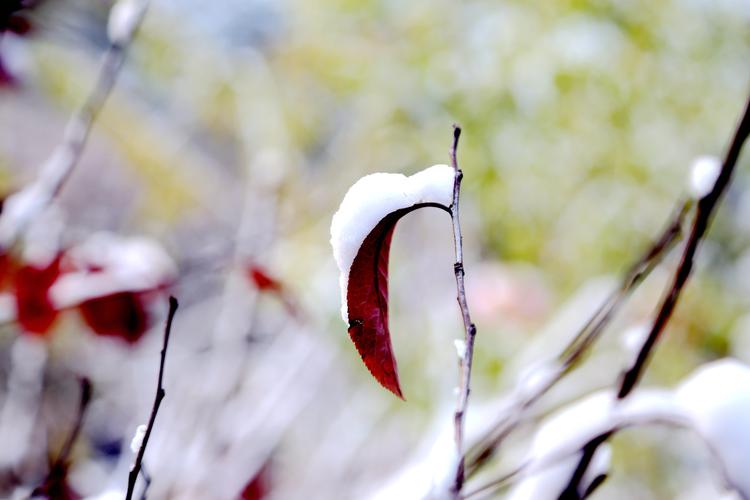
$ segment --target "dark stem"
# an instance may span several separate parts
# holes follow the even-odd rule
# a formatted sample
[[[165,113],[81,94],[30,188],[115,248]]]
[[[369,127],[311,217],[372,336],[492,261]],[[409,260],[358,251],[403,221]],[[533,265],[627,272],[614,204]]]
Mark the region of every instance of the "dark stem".
[[[621,399],[627,396],[637,384],[646,365],[650,354],[669,320],[680,297],[682,291],[691,274],[694,264],[694,258],[709,225],[713,214],[722,196],[730,184],[741,149],[750,132],[750,99],[746,105],[744,114],[737,128],[718,177],[711,191],[705,196],[699,200],[693,224],[679,265],[674,275],[670,289],[663,299],[661,306],[648,336],[641,348],[634,364],[623,377],[617,397]]]
[[[710,224],[711,218],[723,195],[730,184],[742,146],[750,133],[750,100],[748,100],[744,113],[737,127],[721,168],[720,173],[711,191],[699,200],[690,233],[679,264],[674,273],[670,286],[662,300],[648,336],[642,345],[634,363],[623,375],[618,392],[618,399],[623,399],[629,395],[637,385],[648,363],[651,353],[670,319],[683,290],[691,274],[694,264],[694,258]],[[578,466],[588,467],[588,463],[584,463],[585,455]]]
[[[459,212],[459,206],[460,190],[463,174],[458,166],[457,157],[457,149],[461,131],[460,127],[454,125],[453,143],[450,153],[451,164],[455,173],[453,192],[453,200],[450,209],[454,238],[455,258],[454,271],[457,288],[457,300],[461,311],[465,332],[465,351],[460,363],[460,387],[454,419],[455,439],[458,461],[453,489],[454,498],[460,498],[464,480],[464,453],[463,449],[465,416],[468,404],[476,327],[472,322],[466,297],[464,281],[465,274],[464,270],[462,240]]]
[[[592,439],[583,446],[581,458],[574,471],[567,485],[558,498],[558,500],[582,500],[585,496],[589,488],[583,493],[579,491],[579,486],[599,446],[607,440],[613,433],[612,431],[600,435]]]
[[[178,307],[178,302],[176,298],[170,296],[169,301],[169,310],[164,333],[163,347],[161,351],[160,363],[156,393],[154,402],[143,440],[137,454],[136,459],[130,471],[129,476],[126,500],[132,500],[134,489],[142,464],[143,459],[149,438],[161,403],[165,395],[165,391],[163,387],[163,378],[167,349],[173,320]]]

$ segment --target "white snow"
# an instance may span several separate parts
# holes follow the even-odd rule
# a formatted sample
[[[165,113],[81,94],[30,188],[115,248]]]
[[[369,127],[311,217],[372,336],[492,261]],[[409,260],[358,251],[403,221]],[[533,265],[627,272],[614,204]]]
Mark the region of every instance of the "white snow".
[[[109,233],[95,233],[82,244],[71,249],[64,264],[74,267],[75,271],[62,274],[50,289],[50,297],[56,307],[68,307],[90,299],[124,291],[141,291],[153,289],[168,283],[177,275],[176,265],[159,244],[153,240],[142,237],[125,238]]]
[[[722,463],[727,480],[746,497],[750,496],[750,476],[747,472],[750,461],[750,367],[730,358],[726,358],[704,365],[696,370],[680,384],[675,393],[676,401],[691,418],[695,428],[711,446],[716,456]]]
[[[435,165],[408,177],[401,174],[383,173],[376,173],[365,176],[355,183],[347,192],[338,210],[333,216],[331,228],[331,243],[335,260],[340,271],[340,283],[342,298],[342,318],[348,323],[346,298],[350,267],[363,242],[372,229],[386,216],[392,212],[422,203],[437,203],[447,208],[451,205],[455,173],[453,169],[446,165]]]
[[[465,357],[467,348],[466,341],[463,339],[454,339],[454,344],[458,358],[462,361]]]
[[[592,438],[611,428],[610,413],[614,399],[612,392],[607,391],[593,394],[574,403],[551,416],[540,426],[533,440],[527,459],[531,464],[521,481],[513,488],[508,497],[509,500],[541,500],[558,498],[570,479],[580,458],[581,452],[577,451]],[[586,476],[582,482],[584,487],[598,475],[607,471],[609,464],[609,446],[601,446],[594,456]]]
[[[508,500],[556,500],[569,481],[580,459],[583,446],[592,439],[615,428],[652,422],[665,418],[682,422],[683,418],[676,408],[668,391],[653,389],[641,389],[623,401],[617,401],[614,393],[609,390],[596,392],[573,403],[555,413],[544,421],[537,430],[525,461],[529,465],[518,484],[511,490]],[[583,489],[587,488],[596,477],[608,471],[611,452],[608,444],[599,447],[593,457],[589,467],[581,482]]]
[[[137,427],[131,442],[130,446],[132,453],[137,454],[141,447],[148,427],[144,424],[142,424]]]
[[[696,199],[700,199],[706,196],[713,188],[721,170],[721,162],[717,157],[711,156],[700,156],[693,161],[691,169],[688,188],[691,195]]]
[[[145,13],[147,3],[143,0],[118,0],[112,8],[109,16],[107,28],[108,36],[110,40],[113,44],[120,45],[126,44],[132,39],[135,29],[141,21]]]

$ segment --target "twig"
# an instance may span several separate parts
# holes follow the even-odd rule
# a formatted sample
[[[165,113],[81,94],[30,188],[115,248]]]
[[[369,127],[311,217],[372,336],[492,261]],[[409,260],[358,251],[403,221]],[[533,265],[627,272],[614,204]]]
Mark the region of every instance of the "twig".
[[[712,215],[722,196],[730,184],[741,149],[750,132],[750,100],[748,100],[744,114],[736,129],[732,142],[725,158],[719,175],[711,191],[705,196],[699,200],[693,224],[679,265],[675,273],[670,290],[664,298],[651,330],[638,355],[634,364],[623,377],[618,396],[621,399],[627,396],[638,382],[653,348],[670,318],[686,283],[690,276],[694,265],[694,258],[711,221]]]
[[[504,416],[491,432],[489,439],[475,455],[470,464],[469,475],[474,474],[486,461],[490,459],[503,440],[514,430],[521,421],[522,414],[549,390],[562,379],[601,335],[605,328],[629,296],[661,261],[681,235],[681,229],[692,202],[688,200],[680,203],[665,228],[656,240],[629,268],[621,280],[620,284],[595,312],[560,355],[560,365],[556,373],[544,384],[518,401],[511,410],[505,412]]]
[[[88,406],[91,400],[92,390],[92,384],[88,378],[84,377],[80,381],[81,391],[80,400],[75,422],[61,449],[60,453],[50,466],[48,473],[41,485],[34,490],[33,494],[51,496],[56,492],[65,491],[67,474],[69,465],[68,461],[74,445],[80,433]]]
[[[176,298],[170,296],[169,301],[169,310],[164,333],[164,340],[161,355],[156,394],[154,402],[147,427],[135,461],[130,471],[129,476],[126,500],[132,500],[132,497],[139,472],[141,468],[143,459],[148,441],[154,425],[155,419],[162,401],[165,396],[165,391],[163,387],[163,377],[167,350],[173,319],[178,307],[178,302]]]
[[[55,463],[62,463],[67,461],[69,457],[73,447],[82,427],[84,417],[89,403],[90,403],[92,392],[92,385],[89,379],[84,377],[80,380],[81,392],[79,406],[75,423],[73,428],[67,438]]]
[[[713,214],[722,196],[730,184],[741,149],[750,132],[750,98],[746,105],[744,113],[737,127],[718,176],[711,191],[699,200],[690,233],[679,264],[674,273],[671,284],[662,300],[648,336],[642,345],[634,363],[623,375],[618,392],[618,399],[625,399],[638,384],[650,358],[651,353],[671,317],[677,303],[693,269],[695,256],[709,226]],[[578,466],[585,471],[590,462],[591,456],[584,455]],[[579,483],[574,476],[567,489],[578,492]]]
[[[94,121],[102,108],[114,85],[125,57],[125,52],[140,21],[138,17],[132,31],[124,40],[112,41],[106,51],[93,89],[83,104],[71,117],[65,129],[63,139],[41,168],[36,180],[18,192],[8,197],[4,205],[0,220],[0,251],[12,246],[31,220],[47,207],[58,194],[73,171],[81,156]]]
[[[611,436],[623,430],[630,428],[649,425],[663,426],[678,429],[689,429],[695,432],[724,471],[715,449],[711,446],[710,442],[693,427],[691,421],[678,413],[654,413],[628,418],[618,422],[614,422],[605,429],[599,429],[590,436],[582,446],[562,446],[535,459],[528,458],[511,470],[492,480],[466,493],[465,498],[473,498],[480,494],[492,492],[516,480],[523,474],[533,474],[555,465],[568,458],[580,453],[593,453],[592,443],[598,442],[601,444],[606,436]],[[584,498],[592,493],[606,477],[597,476],[587,488],[586,492],[580,496]],[[577,467],[574,474],[581,474],[586,471],[579,471]]]
[[[454,125],[453,143],[450,153],[451,164],[455,172],[452,204],[450,210],[453,229],[455,253],[456,261],[454,265],[454,270],[457,288],[457,300],[461,311],[465,332],[465,341],[466,347],[460,362],[460,386],[454,418],[455,434],[455,439],[458,461],[453,492],[455,498],[460,498],[464,480],[464,457],[463,446],[465,414],[467,409],[470,387],[471,372],[476,328],[471,319],[465,293],[462,238],[459,214],[459,206],[460,188],[463,174],[458,165],[456,154],[461,131],[460,127]]]

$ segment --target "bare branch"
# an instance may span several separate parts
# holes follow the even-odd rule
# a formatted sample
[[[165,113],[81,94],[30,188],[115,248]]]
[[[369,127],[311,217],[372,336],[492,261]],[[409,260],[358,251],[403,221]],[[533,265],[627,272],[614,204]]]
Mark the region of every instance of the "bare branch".
[[[494,455],[495,451],[506,437],[515,429],[522,420],[523,413],[537,401],[569,372],[596,341],[630,295],[660,262],[680,237],[684,221],[692,204],[691,199],[680,203],[662,232],[654,242],[629,268],[622,278],[620,284],[595,312],[559,356],[560,365],[556,372],[547,382],[538,386],[535,391],[524,395],[509,411],[505,412],[503,418],[496,424],[480,450],[474,453],[474,457],[470,462],[469,475],[473,474]]]
[[[178,302],[176,298],[170,296],[169,301],[169,311],[165,327],[163,347],[161,351],[160,363],[156,393],[154,402],[148,424],[134,463],[130,471],[129,476],[126,500],[132,500],[134,489],[142,463],[148,441],[161,403],[165,395],[165,391],[163,387],[163,379],[167,349],[173,320],[178,307]]]
[[[49,471],[41,485],[33,491],[32,496],[36,495],[45,496],[52,496],[57,492],[64,491],[66,482],[70,455],[80,433],[88,406],[91,400],[92,390],[92,385],[88,378],[83,377],[80,381],[81,393],[75,422],[61,449],[60,453],[50,466]]]
[[[651,353],[672,315],[683,290],[692,272],[695,256],[710,224],[711,218],[723,195],[729,186],[743,145],[750,133],[750,98],[746,104],[744,113],[737,127],[718,176],[713,187],[709,193],[699,200],[690,233],[679,264],[675,271],[669,288],[664,296],[649,333],[640,350],[633,364],[623,375],[618,392],[618,399],[625,399],[637,385],[648,363]],[[583,455],[577,469],[586,470],[591,460],[592,453]],[[574,474],[566,491],[579,491],[579,479]]]
[[[455,433],[455,439],[458,461],[453,493],[456,498],[460,498],[464,480],[464,454],[463,447],[465,414],[467,409],[470,390],[470,383],[476,327],[471,319],[465,292],[462,238],[459,214],[459,206],[460,188],[463,174],[458,165],[456,155],[461,128],[454,124],[454,138],[450,154],[451,164],[455,172],[452,204],[450,210],[453,229],[456,261],[454,265],[454,270],[457,288],[457,300],[461,311],[465,332],[466,349],[460,362],[460,387],[454,419]]]

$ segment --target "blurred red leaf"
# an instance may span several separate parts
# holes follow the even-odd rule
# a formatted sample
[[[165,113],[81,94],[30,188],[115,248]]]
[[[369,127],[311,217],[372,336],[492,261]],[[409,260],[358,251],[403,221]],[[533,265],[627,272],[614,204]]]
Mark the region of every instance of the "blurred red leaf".
[[[148,317],[140,294],[133,292],[119,292],[108,295],[87,300],[81,303],[79,308],[85,321],[94,332],[100,335],[118,337],[130,343],[134,343],[141,338],[148,325]]]
[[[13,285],[17,306],[17,318],[19,323],[26,332],[37,334],[44,334],[48,332],[57,318],[58,312],[54,307],[47,292],[60,274],[60,266],[61,256],[59,255],[45,267],[40,267],[33,265],[24,265],[18,269],[13,277]]]
[[[271,490],[270,477],[271,463],[269,459],[250,480],[246,485],[240,496],[240,500],[263,500]]]
[[[258,289],[262,291],[267,291],[280,292],[282,289],[282,285],[278,280],[271,276],[262,268],[254,264],[250,264],[247,268],[247,273],[249,278]]]
[[[76,491],[71,488],[68,481],[69,463],[56,463],[51,465],[51,469],[42,485],[34,489],[30,498],[46,498],[52,500],[78,500],[82,498]]]

